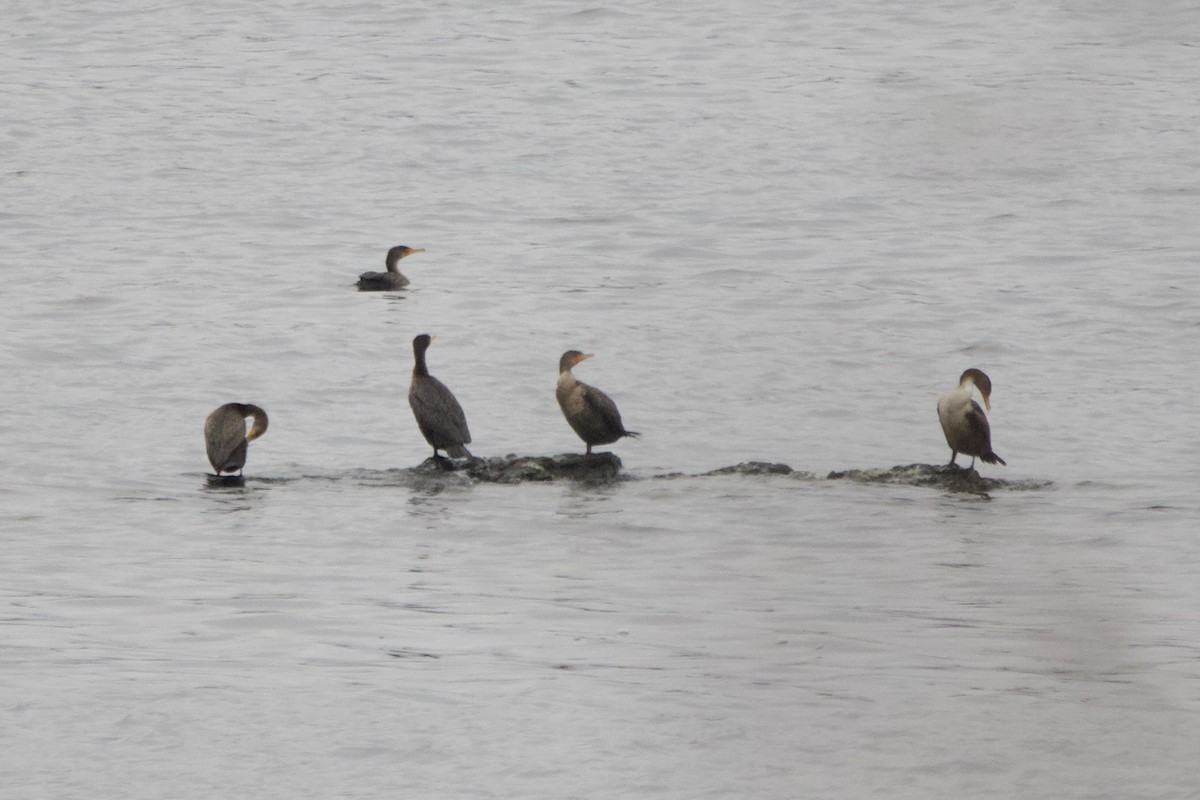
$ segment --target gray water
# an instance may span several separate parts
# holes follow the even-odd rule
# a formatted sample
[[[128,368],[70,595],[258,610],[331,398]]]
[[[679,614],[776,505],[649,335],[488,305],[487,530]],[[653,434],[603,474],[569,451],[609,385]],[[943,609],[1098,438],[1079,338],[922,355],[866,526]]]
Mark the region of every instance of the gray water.
[[[0,531],[0,780],[5,798],[594,797],[1180,798],[1200,796],[1200,498],[1196,402],[1200,328],[1200,13],[1186,3],[722,3],[290,4],[9,3],[0,10]],[[429,364],[465,406],[479,456],[579,452],[552,396],[558,356],[569,347],[596,353],[576,374],[611,393],[640,439],[616,443],[628,479],[605,485],[414,482],[407,470],[429,455],[405,402],[414,334],[436,333]],[[982,495],[922,486],[825,480],[827,472],[948,460],[933,404],[969,365],[993,377],[993,444],[1009,466],[978,465],[1006,485]],[[232,399],[264,405],[272,426],[251,448],[245,489],[207,489],[201,426],[210,410]],[[352,283],[398,242],[428,249],[402,263],[413,285],[403,294],[357,294]],[[698,475],[749,460],[788,463],[792,476]]]

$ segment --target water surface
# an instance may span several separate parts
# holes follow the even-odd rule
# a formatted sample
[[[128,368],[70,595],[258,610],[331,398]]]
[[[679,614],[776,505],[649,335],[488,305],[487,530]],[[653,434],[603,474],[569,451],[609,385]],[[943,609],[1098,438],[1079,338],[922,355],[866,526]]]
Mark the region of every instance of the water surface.
[[[889,3],[577,6],[556,2],[395,8],[276,3],[175,8],[73,3],[1,11],[0,352],[6,402],[0,406],[2,571],[0,778],[13,797],[372,797],[1193,797],[1200,705],[1195,404],[1200,306],[1195,9],[1168,2],[1145,14],[1117,3],[1008,4],[986,9]],[[641,439],[615,444],[629,479],[605,485],[416,483],[404,472],[429,455],[405,403],[413,335],[436,333],[428,361],[465,406],[479,455],[550,454],[581,450],[552,398],[558,355],[570,348],[597,353],[576,374],[610,392]],[[1012,486],[980,495],[920,486],[825,480],[827,472],[947,461],[933,404],[968,365],[992,376],[994,447],[1009,463],[981,471]],[[272,429],[252,445],[245,489],[207,489],[201,430],[208,411],[233,399],[265,406]],[[428,250],[402,262],[413,284],[402,294],[357,294],[352,283],[398,242]],[[790,464],[795,475],[700,475],[749,460]]]

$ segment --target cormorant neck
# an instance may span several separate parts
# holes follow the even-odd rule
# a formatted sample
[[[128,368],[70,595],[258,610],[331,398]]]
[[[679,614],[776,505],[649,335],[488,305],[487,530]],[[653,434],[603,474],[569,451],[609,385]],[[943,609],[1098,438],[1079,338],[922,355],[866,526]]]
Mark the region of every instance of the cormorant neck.
[[[414,349],[415,362],[413,372],[413,376],[428,376],[429,374],[426,363],[426,353],[424,349]]]
[[[254,420],[251,429],[247,435],[247,441],[251,441],[261,436],[266,432],[269,422],[266,412],[261,408],[253,404],[240,404],[240,411],[244,417],[250,417]]]

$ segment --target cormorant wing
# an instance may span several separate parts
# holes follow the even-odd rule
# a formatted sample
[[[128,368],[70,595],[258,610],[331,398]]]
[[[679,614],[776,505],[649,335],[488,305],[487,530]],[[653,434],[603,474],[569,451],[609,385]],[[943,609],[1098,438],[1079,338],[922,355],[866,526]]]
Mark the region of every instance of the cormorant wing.
[[[601,390],[586,384],[582,384],[582,397],[587,407],[603,421],[606,427],[620,431],[624,429],[619,411],[615,403]]]
[[[965,418],[972,441],[983,453],[990,449],[990,425],[984,412],[978,403],[972,400],[971,407],[965,414]]]
[[[464,412],[449,388],[432,376],[427,376],[428,381],[422,389],[415,392],[411,392],[409,398],[419,423],[463,443],[472,443]]]
[[[206,449],[210,461],[217,470],[234,471],[244,466],[247,448],[245,421],[240,412],[229,408],[224,408],[207,419],[205,429]]]

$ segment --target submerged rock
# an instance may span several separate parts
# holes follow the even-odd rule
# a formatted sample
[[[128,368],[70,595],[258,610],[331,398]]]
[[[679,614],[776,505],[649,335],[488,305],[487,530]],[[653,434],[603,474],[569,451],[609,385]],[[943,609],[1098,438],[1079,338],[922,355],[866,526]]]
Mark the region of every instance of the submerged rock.
[[[245,484],[245,478],[241,475],[235,475],[231,474],[225,475],[219,475],[210,473],[206,473],[206,482],[209,487],[225,488],[232,487],[243,487]]]
[[[592,483],[608,483],[617,479],[622,469],[621,459],[611,452],[589,454],[564,454],[557,456],[519,456],[511,454],[503,457],[476,457],[456,460],[440,457],[430,457],[413,469],[414,474],[421,476],[433,476],[454,473],[479,482],[512,484],[564,480]]]
[[[427,493],[467,488],[476,483],[522,484],[567,481],[585,485],[603,486],[634,479],[624,474],[621,458],[610,452],[589,454],[570,453],[554,456],[522,456],[511,454],[502,457],[451,459],[439,456],[427,458],[415,467],[380,470],[356,469],[334,475],[309,474],[298,464],[290,477],[243,477],[236,475],[206,475],[208,487],[237,487],[247,485],[285,484],[297,480],[350,480],[363,485],[386,487],[411,487]],[[887,484],[931,487],[945,491],[984,495],[994,491],[1034,491],[1052,487],[1052,482],[1041,480],[1011,480],[982,477],[975,469],[924,464],[908,464],[885,469],[854,469],[830,472],[823,478],[866,484]],[[747,461],[699,473],[672,472],[652,475],[644,473],[636,477],[663,480],[733,476],[771,480],[785,478],[790,481],[820,481],[821,477],[780,462]]]
[[[720,468],[703,473],[702,476],[712,476],[738,474],[743,475],[789,475],[795,472],[789,465],[781,463],[774,463],[754,461],[750,461],[731,466]]]
[[[874,469],[852,470],[830,472],[827,477],[831,480],[843,479],[863,483],[898,484],[921,486],[931,486],[954,492],[985,494],[989,491],[1008,488],[1014,488],[1015,484],[999,479],[982,477],[975,469],[944,465],[912,464],[893,467],[889,469]]]

